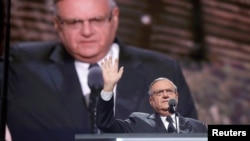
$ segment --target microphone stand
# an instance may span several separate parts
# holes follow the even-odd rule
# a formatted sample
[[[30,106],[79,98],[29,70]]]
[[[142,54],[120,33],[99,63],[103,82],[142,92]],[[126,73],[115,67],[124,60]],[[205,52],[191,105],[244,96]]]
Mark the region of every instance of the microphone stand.
[[[90,97],[91,104],[89,106],[89,110],[91,111],[89,111],[91,115],[90,119],[91,121],[91,132],[95,134],[100,134],[100,130],[97,128],[96,123],[96,114],[97,102],[102,89],[91,88],[91,92]]]
[[[176,128],[175,132],[178,133],[180,133],[179,124],[179,114],[176,109],[176,100],[174,99],[170,99],[168,103],[169,105],[169,112],[176,115],[174,115],[175,117],[175,124]]]
[[[179,114],[176,110],[175,112],[175,119],[176,123],[175,121],[176,129],[176,133],[180,133],[179,124]]]
[[[97,103],[100,93],[103,88],[103,81],[102,72],[98,64],[96,62],[95,64],[91,64],[89,67],[88,81],[88,85],[91,90],[89,108],[91,124],[91,129],[92,133],[99,134],[100,134],[100,130],[97,128],[96,123],[96,109]]]

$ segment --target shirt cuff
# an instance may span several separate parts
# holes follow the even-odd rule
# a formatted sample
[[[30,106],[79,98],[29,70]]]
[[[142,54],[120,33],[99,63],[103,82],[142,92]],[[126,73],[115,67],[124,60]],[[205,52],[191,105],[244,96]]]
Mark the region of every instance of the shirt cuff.
[[[107,92],[102,90],[101,93],[101,97],[104,101],[108,101],[111,100],[112,96],[113,96],[113,92]]]

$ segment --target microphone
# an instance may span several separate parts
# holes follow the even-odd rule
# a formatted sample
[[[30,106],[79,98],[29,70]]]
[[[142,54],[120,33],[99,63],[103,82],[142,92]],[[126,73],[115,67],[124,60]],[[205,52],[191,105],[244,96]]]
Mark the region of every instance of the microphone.
[[[176,111],[176,103],[177,103],[175,99],[171,99],[168,101],[169,107],[168,109],[170,113],[175,113]]]
[[[170,99],[168,102],[169,106],[168,111],[169,109],[169,112],[173,114],[174,112],[175,114],[175,120],[176,122],[175,121],[176,128],[176,132],[179,133],[180,133],[179,124],[179,114],[176,110],[176,107],[177,103],[175,99]]]
[[[104,83],[102,75],[102,72],[99,66],[97,64],[95,65],[90,67],[88,75],[88,86],[90,87],[91,91],[97,91],[97,92],[102,90]]]
[[[89,68],[88,79],[88,85],[91,90],[91,92],[89,102],[89,108],[91,124],[91,132],[94,133],[99,134],[100,132],[97,127],[96,124],[96,109],[98,98],[100,93],[103,88],[104,82],[102,74],[102,71],[98,65],[99,64],[91,64]]]

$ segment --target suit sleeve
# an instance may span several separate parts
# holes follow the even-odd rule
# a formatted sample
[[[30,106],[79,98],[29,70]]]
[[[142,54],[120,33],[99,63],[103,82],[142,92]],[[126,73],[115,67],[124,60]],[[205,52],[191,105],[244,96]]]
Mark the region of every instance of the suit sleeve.
[[[97,126],[102,132],[111,133],[122,133],[131,132],[133,131],[132,128],[129,123],[124,120],[116,119],[115,119],[113,107],[114,107],[114,101],[113,97],[108,101],[104,101],[100,96],[97,105],[97,109],[96,120]]]

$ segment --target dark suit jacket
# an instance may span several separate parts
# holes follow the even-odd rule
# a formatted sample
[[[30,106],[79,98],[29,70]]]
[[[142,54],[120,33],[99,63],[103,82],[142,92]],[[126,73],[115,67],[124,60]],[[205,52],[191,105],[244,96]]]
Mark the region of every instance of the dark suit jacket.
[[[97,125],[100,130],[105,133],[167,133],[167,130],[164,125],[161,119],[159,114],[155,113],[150,115],[151,114],[139,112],[134,112],[126,119],[116,119],[113,113],[113,98],[109,101],[105,101],[100,98],[98,102],[97,109]],[[202,122],[195,119],[190,118],[186,118],[182,116],[179,115],[179,125],[180,133],[207,133],[207,129],[206,125]]]
[[[10,48],[10,58],[8,82],[8,109],[7,122],[11,132],[14,141],[30,140],[34,141],[56,141],[65,140],[69,141],[74,139],[74,134],[90,133],[90,122],[88,117],[88,113],[81,89],[80,83],[74,65],[74,59],[68,54],[60,43],[54,42],[30,42],[18,44]],[[162,54],[137,48],[120,45],[120,52],[119,65],[125,67],[125,71],[121,79],[118,84],[117,89],[116,114],[118,118],[126,118],[132,111],[152,112],[153,110],[148,103],[148,95],[147,93],[149,84],[157,77],[166,77],[172,80],[178,86],[179,92],[179,105],[178,109],[181,114],[187,116],[197,118],[197,114],[187,85],[180,68],[177,62]],[[1,62],[0,67],[4,66]],[[4,70],[1,67],[0,72]]]

